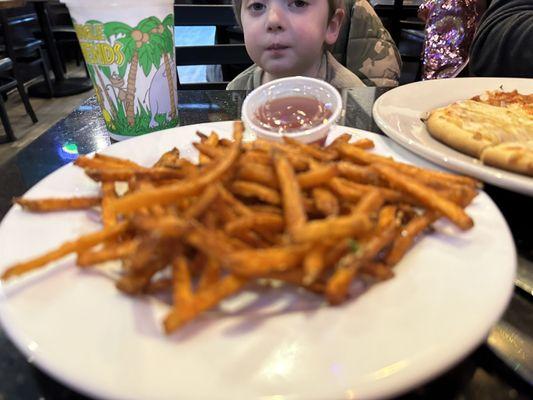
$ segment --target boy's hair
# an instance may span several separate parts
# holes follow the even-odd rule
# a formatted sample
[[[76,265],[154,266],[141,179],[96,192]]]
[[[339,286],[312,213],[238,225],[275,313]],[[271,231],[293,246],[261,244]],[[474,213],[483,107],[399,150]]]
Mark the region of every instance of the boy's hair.
[[[344,9],[344,0],[326,0],[328,1],[329,13],[329,18],[328,20],[332,18],[335,12],[338,8],[340,8]],[[242,4],[243,0],[232,0],[232,3],[235,15],[239,25],[242,27],[241,16],[241,12]]]

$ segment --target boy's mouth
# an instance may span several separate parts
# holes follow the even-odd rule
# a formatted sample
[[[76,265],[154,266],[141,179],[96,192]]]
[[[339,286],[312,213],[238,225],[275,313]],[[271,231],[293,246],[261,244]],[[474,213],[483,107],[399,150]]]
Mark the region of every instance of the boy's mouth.
[[[288,48],[290,47],[285,45],[279,44],[273,44],[269,46],[268,45],[267,50],[275,51],[278,50],[283,50]]]

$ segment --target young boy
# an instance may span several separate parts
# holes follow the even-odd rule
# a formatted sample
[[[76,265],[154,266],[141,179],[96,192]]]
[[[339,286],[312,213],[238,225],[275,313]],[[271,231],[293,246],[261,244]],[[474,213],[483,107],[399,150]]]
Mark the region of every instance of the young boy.
[[[336,42],[345,13],[343,0],[232,0],[236,16],[243,29],[246,48],[255,64],[240,74],[228,84],[227,89],[242,90],[251,90],[265,83],[283,77],[299,75],[313,77],[327,81],[338,89],[348,88],[356,86],[365,86],[357,76],[338,62],[326,48]]]

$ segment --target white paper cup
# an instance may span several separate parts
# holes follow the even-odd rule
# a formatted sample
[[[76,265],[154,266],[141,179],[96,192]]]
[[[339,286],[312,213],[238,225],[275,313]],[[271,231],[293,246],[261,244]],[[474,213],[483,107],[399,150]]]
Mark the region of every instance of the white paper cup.
[[[178,122],[177,111],[177,84],[174,47],[174,27],[173,0],[62,0],[69,9],[106,125],[112,137],[118,140],[176,126]]]
[[[258,137],[274,141],[282,141],[284,136],[298,140],[304,143],[323,143],[331,128],[335,125],[341,114],[342,106],[342,99],[339,93],[333,86],[326,82],[321,80],[307,77],[297,76],[275,80],[261,86],[252,91],[244,100],[242,108],[242,119],[247,131],[251,131]],[[313,127],[292,132],[281,133],[271,130],[265,128],[259,124],[256,115],[257,110],[268,101],[286,97],[312,97],[323,103],[331,113],[326,122]]]

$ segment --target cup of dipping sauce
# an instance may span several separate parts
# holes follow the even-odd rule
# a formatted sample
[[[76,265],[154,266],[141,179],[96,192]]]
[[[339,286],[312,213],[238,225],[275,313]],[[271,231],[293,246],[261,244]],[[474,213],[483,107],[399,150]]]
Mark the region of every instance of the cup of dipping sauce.
[[[336,123],[341,114],[342,106],[342,100],[338,91],[327,82],[313,78],[296,76],[272,81],[253,90],[244,100],[242,108],[242,119],[247,129],[253,132],[258,137],[275,141],[282,141],[284,136],[290,137],[305,143],[318,143],[323,144],[330,130]]]

